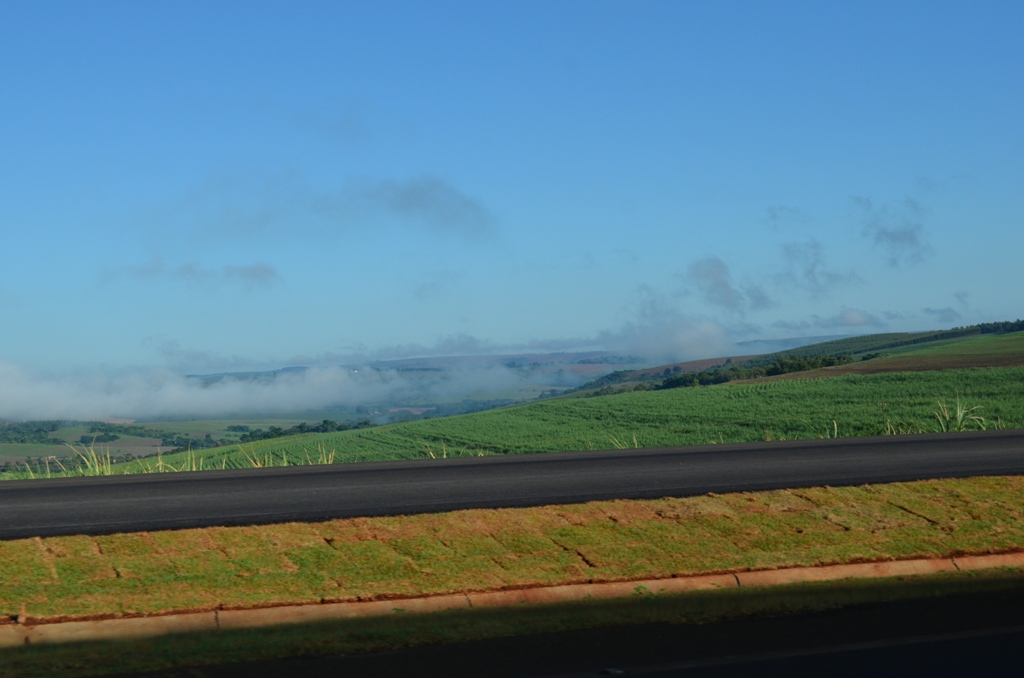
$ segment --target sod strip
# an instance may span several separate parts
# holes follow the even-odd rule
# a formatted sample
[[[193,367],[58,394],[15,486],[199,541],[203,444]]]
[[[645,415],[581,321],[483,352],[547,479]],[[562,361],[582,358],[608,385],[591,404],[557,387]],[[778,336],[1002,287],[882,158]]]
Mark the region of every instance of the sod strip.
[[[316,523],[0,541],[0,613],[13,622],[20,614],[34,623],[346,601],[408,598],[594,582],[625,581],[875,561],[917,559],[1024,550],[1024,476],[914,482],[849,488],[820,488],[638,501],[613,501],[524,509],[470,510],[444,514],[338,520]]]
[[[524,605],[541,605],[750,587],[785,586],[815,582],[838,582],[854,579],[904,578],[1002,568],[1024,575],[1024,552],[989,555],[906,560],[795,568],[624,582],[581,584],[404,599],[306,605],[162,615],[157,616],[34,624],[23,615],[13,624],[0,624],[0,649],[32,645],[92,641],[120,641],[184,633],[281,626],[285,624],[305,624],[359,618],[389,617],[409,613],[418,614],[489,608],[520,608]]]
[[[926,576],[815,582],[769,587],[740,587],[711,591],[695,591],[680,595],[632,595],[626,598],[582,600],[566,603],[441,611],[428,614],[395,614],[253,628],[225,628],[134,639],[123,637],[111,642],[45,643],[0,649],[0,674],[8,678],[69,678],[73,676],[124,675],[147,671],[174,669],[189,675],[219,674],[195,667],[286,658],[390,652],[446,643],[462,643],[502,637],[546,635],[563,631],[656,624],[685,625],[680,631],[687,636],[703,627],[715,637],[714,624],[725,621],[808,614],[868,604],[887,604],[902,601],[940,601],[942,615],[983,612],[996,624],[1003,624],[1020,606],[1024,584],[1024,571],[1004,568],[964,572],[949,572]],[[163,617],[140,620],[112,620],[98,623],[132,622],[168,619]],[[283,668],[282,673],[301,672],[300,663]],[[416,665],[420,674],[430,673],[430,666]]]

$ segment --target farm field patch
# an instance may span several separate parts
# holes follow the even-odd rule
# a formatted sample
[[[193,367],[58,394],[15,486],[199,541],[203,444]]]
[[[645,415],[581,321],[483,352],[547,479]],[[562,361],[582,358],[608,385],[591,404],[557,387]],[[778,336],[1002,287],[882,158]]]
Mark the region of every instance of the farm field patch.
[[[902,355],[955,357],[990,356],[1005,356],[1024,361],[1024,332],[1011,332],[1013,333],[980,335],[930,342],[925,344],[900,347],[886,351],[894,356]]]
[[[842,376],[826,379],[777,379],[754,383],[733,383],[710,387],[626,393],[593,398],[556,399],[493,411],[268,442],[257,450],[247,447],[206,450],[208,468],[249,466],[248,457],[258,456],[266,465],[302,462],[324,451],[332,452],[335,463],[419,458],[686,445],[845,436],[878,435],[894,431],[937,431],[936,412],[942,403],[951,408],[959,399],[992,426],[1024,427],[1024,367]]]
[[[883,351],[880,357],[839,366],[781,375],[769,379],[776,380],[818,378],[850,374],[872,374],[985,368],[990,367],[1018,367],[1024,365],[1024,332],[978,335],[898,347]]]
[[[111,473],[231,468],[510,454],[805,439],[937,431],[942,429],[936,415],[960,404],[985,421],[972,421],[974,427],[1024,428],[1024,367],[1009,367],[842,375],[818,379],[805,373],[753,382],[735,382],[709,387],[633,392],[590,398],[560,398],[484,412],[322,434],[307,434],[183,452],[112,465]],[[0,473],[0,478],[25,477],[11,469]],[[105,454],[105,446],[96,445],[97,454]]]
[[[471,414],[442,417],[325,434],[309,434],[191,450],[152,459],[111,464],[112,473],[329,463],[682,445],[935,431],[941,429],[936,414],[959,403],[973,410],[976,426],[1013,428],[1024,426],[1024,332],[967,336],[896,347],[876,358],[828,368],[705,387],[619,393],[607,396],[558,398]],[[291,426],[295,419],[271,419],[158,422],[143,424],[156,430],[173,430],[199,438],[208,434],[222,441],[238,440],[240,424],[252,429]],[[117,456],[126,452],[138,457],[160,452],[159,440],[123,438],[110,444],[96,444],[96,453]],[[75,458],[68,448],[57,445],[43,450],[0,444],[0,460],[53,455]],[[61,439],[73,440],[87,428],[60,430]],[[9,466],[0,479],[27,476]],[[47,475],[45,467],[31,475]],[[873,340],[875,345],[887,335],[878,335]]]
[[[52,456],[67,456],[69,451],[65,445],[58,443],[53,444],[33,443],[0,443],[0,463],[10,460],[15,460],[20,461],[28,457],[41,458]]]
[[[989,477],[842,488],[817,488],[640,501],[608,501],[527,509],[472,510],[401,517],[347,519],[317,523],[27,539],[0,542],[0,614],[12,619],[23,606],[32,619],[43,620],[416,596],[598,581],[647,579],[691,574],[1019,550],[1024,548],[1024,477]]]
[[[51,458],[51,473],[56,473],[60,467],[56,462],[71,469],[82,456],[90,456],[94,453],[105,460],[108,456],[115,460],[136,457],[139,461],[132,463],[119,463],[121,467],[137,467],[141,469],[161,465],[162,454],[174,450],[179,443],[184,446],[183,438],[197,442],[200,449],[215,449],[200,447],[204,436],[209,435],[220,441],[237,442],[245,430],[265,430],[272,427],[289,427],[303,422],[289,419],[244,420],[224,420],[146,423],[138,426],[158,437],[132,435],[119,432],[114,441],[103,440],[103,431],[96,431],[91,423],[62,426],[49,435],[50,443],[34,442],[0,443],[0,464],[7,460],[19,464],[23,470],[26,459],[34,459],[32,475],[39,477],[47,475],[45,460]],[[193,450],[182,456],[193,458],[198,450]],[[263,441],[246,447],[258,448]],[[5,476],[0,472],[0,480]]]

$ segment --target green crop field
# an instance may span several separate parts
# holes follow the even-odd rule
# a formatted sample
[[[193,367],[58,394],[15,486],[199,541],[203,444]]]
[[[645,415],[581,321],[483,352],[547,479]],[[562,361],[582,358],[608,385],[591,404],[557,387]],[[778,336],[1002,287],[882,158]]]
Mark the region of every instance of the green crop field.
[[[875,357],[838,366],[808,371],[785,374],[772,379],[800,379],[817,378],[850,374],[875,374],[885,372],[917,372],[977,368],[1007,368],[1024,366],[1024,331],[1015,333],[975,335],[939,340],[922,344],[900,346],[882,351]]]
[[[890,349],[887,353],[903,356],[919,356],[923,357],[936,356],[948,357],[955,356],[986,356],[1009,355],[1024,356],[1024,332],[1013,332],[1015,333],[978,335],[942,340],[921,345],[906,346]]]
[[[793,357],[808,357],[818,355],[836,355],[843,354],[854,355],[882,350],[888,347],[912,341],[928,341],[939,332],[917,332],[913,333],[897,333],[875,334],[851,337],[822,342],[771,353],[766,357],[774,357],[782,355]]]
[[[27,457],[40,458],[44,458],[50,456],[67,456],[69,452],[67,447],[58,443],[58,444],[49,445],[40,443],[0,443],[0,462],[8,460],[21,460]]]
[[[779,356],[804,357],[819,355],[837,355],[844,354],[858,356],[866,353],[915,354],[921,349],[942,346],[954,347],[963,345],[986,346],[985,352],[1013,351],[1019,356],[1024,345],[1024,331],[1012,331],[989,332],[982,334],[966,329],[947,330],[907,333],[874,334],[852,337],[807,345],[770,354],[760,357],[769,360]],[[963,351],[954,348],[948,352],[941,351],[939,355],[971,355],[970,350]]]
[[[78,426],[61,429],[53,434],[54,444],[36,443],[0,443],[0,462],[11,460],[20,462],[30,457],[34,459],[43,459],[47,457],[55,457],[62,460],[74,459],[78,456],[76,450],[82,451],[89,445],[83,445],[79,439],[83,436],[89,437],[88,427]],[[95,448],[105,454],[109,451],[111,455],[131,454],[136,456],[153,455],[160,450],[160,439],[131,436],[122,436],[118,440],[108,443],[96,443]]]
[[[441,516],[349,520],[324,523],[13,541],[4,543],[7,590],[0,599],[9,617],[22,602],[39,618],[167,611],[427,593],[727,570],[1020,549],[1020,478],[1006,477],[656,500],[608,502],[577,507],[463,512]],[[883,357],[836,368],[715,386],[554,399],[477,413],[323,434],[299,435],[177,454],[105,467],[107,473],[200,469],[549,452],[925,432],[954,428],[959,405],[963,428],[1024,428],[1024,366],[1011,362],[1024,356],[1024,333],[964,337],[894,348]],[[838,372],[846,367],[921,364],[912,371]],[[229,422],[187,422],[192,433],[225,428]],[[586,572],[569,555],[575,552],[588,564]],[[0,472],[0,479],[26,476]],[[182,421],[166,424],[183,431]]]
[[[926,432],[940,430],[941,403],[951,410],[958,401],[984,420],[974,426],[1024,428],[1024,367],[840,376],[826,379],[772,380],[754,384],[730,384],[700,388],[637,392],[591,398],[559,399],[467,415],[424,420],[367,429],[263,441],[258,445],[233,446],[195,452],[207,468],[253,466],[305,463],[331,455],[334,462],[345,462],[663,446],[885,434],[889,432]],[[184,455],[165,455],[168,464],[181,465]]]
[[[101,472],[117,473],[409,459],[666,446],[938,431],[947,427],[935,416],[968,407],[967,428],[1024,428],[1024,331],[1002,334],[973,335],[893,348],[883,357],[825,369],[787,374],[746,383],[736,382],[708,387],[622,393],[597,397],[560,398],[472,414],[435,418],[335,433],[301,435],[178,453],[134,462],[108,464]],[[226,433],[227,420],[146,424],[154,428],[172,428],[192,434]],[[0,460],[55,454],[68,457],[68,448],[0,445]],[[249,426],[291,425],[293,420],[253,420]],[[26,477],[24,473],[8,469],[0,478]],[[898,338],[878,334],[874,343]],[[96,445],[97,455],[105,455],[109,447]],[[60,431],[64,439],[79,430]],[[122,442],[109,446],[115,456]],[[948,369],[971,364],[973,369]]]

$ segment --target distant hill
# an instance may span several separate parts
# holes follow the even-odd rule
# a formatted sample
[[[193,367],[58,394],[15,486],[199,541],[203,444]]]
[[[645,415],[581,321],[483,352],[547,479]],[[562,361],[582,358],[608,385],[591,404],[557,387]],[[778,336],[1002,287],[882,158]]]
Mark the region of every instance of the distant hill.
[[[736,346],[746,353],[761,355],[781,352],[805,346],[855,337],[849,335],[826,335],[822,336],[797,337],[778,339],[760,339],[737,342]]]
[[[536,353],[454,356],[432,356],[379,360],[335,366],[341,368],[356,371],[363,369],[382,371],[414,372],[419,371],[436,372],[504,367],[512,369],[527,367],[556,367],[570,368],[576,373],[585,375],[623,365],[638,365],[645,362],[635,356],[625,356],[606,351],[581,351],[577,352]],[[288,374],[303,373],[312,368],[306,366],[292,366],[272,370],[187,374],[186,378],[199,380],[208,385],[225,379],[266,381]]]
[[[576,391],[592,394],[604,394],[612,392],[614,386],[630,387],[641,390],[648,388],[672,388],[699,384],[703,385],[822,369],[836,369],[841,365],[877,358],[887,351],[985,334],[1004,334],[1024,330],[1024,321],[1018,320],[939,330],[898,333],[885,333],[836,338],[758,355],[746,355],[678,363],[643,369],[615,371],[583,385]],[[744,342],[744,347],[751,347],[759,342]],[[847,371],[872,371],[863,369],[848,368]],[[912,364],[905,361],[899,364]]]
[[[293,366],[272,370],[187,375],[189,380],[205,388],[240,382],[269,389],[279,382],[288,382],[293,386],[317,370],[326,369],[341,372],[330,377],[344,385],[347,400],[324,404],[319,408],[332,413],[322,418],[371,417],[374,423],[380,424],[420,417],[433,417],[478,411],[561,394],[616,369],[641,367],[645,364],[637,357],[606,351],[562,352],[456,356],[425,356],[321,367]],[[359,403],[358,412],[340,413],[351,409],[354,392],[366,394]],[[280,410],[307,419],[307,411]]]

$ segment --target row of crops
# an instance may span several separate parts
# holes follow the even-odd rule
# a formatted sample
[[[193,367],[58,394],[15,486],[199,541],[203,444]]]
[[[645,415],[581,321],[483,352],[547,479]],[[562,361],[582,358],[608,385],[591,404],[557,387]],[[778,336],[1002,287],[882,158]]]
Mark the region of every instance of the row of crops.
[[[973,411],[975,427],[1024,427],[1024,368],[984,369],[846,376],[828,379],[780,381],[655,392],[635,392],[597,398],[555,400],[469,415],[418,421],[371,429],[295,439],[262,449],[262,455],[275,454],[298,460],[321,454],[321,448],[335,452],[335,461],[360,461],[681,445],[842,436],[878,435],[888,432],[935,431],[941,427],[936,414],[959,403]],[[244,453],[233,449],[228,455],[244,461]]]
[[[979,428],[1024,428],[1024,367],[844,376],[824,379],[802,379],[660,391],[632,392],[595,398],[558,399],[481,413],[417,421],[367,429],[308,435],[208,450],[199,450],[126,464],[104,463],[102,452],[87,450],[86,474],[192,470],[530,453],[856,436]],[[33,475],[62,475],[61,469],[34,470]],[[959,412],[964,415],[959,424],[949,420]],[[6,477],[27,477],[24,471]]]

